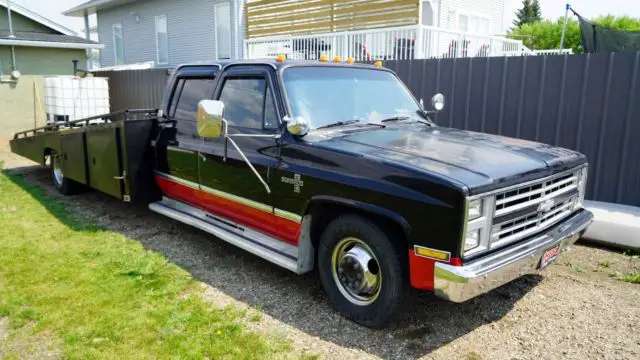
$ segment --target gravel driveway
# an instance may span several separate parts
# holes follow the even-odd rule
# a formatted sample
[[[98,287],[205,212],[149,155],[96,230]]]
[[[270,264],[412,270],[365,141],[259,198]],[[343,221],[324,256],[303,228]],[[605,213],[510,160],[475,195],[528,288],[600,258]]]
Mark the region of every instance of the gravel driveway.
[[[146,248],[165,254],[170,261],[186,269],[207,286],[206,296],[217,305],[251,306],[263,313],[259,320],[249,323],[255,331],[290,338],[296,351],[325,358],[350,359],[376,357],[390,359],[528,359],[551,358],[584,359],[640,359],[640,286],[616,280],[609,275],[616,272],[625,274],[640,269],[640,259],[614,251],[582,245],[574,246],[548,269],[545,277],[527,276],[463,304],[454,304],[417,291],[411,294],[402,313],[386,330],[371,330],[357,325],[336,314],[325,299],[317,274],[297,276],[257,258],[200,231],[150,212],[145,207],[129,205],[96,192],[65,198],[56,193],[50,184],[49,173],[38,167],[22,167],[30,163],[8,158],[6,145],[0,143],[0,160],[5,159],[5,166],[24,173],[28,181],[44,185],[49,192],[69,205],[72,211],[113,231],[121,233],[142,243]]]

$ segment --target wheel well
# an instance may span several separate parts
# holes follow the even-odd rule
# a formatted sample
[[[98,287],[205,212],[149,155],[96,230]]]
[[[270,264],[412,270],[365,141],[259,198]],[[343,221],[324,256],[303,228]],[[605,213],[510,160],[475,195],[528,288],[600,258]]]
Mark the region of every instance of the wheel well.
[[[356,214],[372,221],[384,231],[389,237],[394,245],[403,253],[408,245],[408,239],[401,225],[395,221],[387,217],[361,209],[336,203],[328,202],[318,202],[310,205],[306,213],[312,215],[310,233],[311,241],[315,249],[317,249],[321,237],[324,230],[330,222],[342,215],[349,214]]]

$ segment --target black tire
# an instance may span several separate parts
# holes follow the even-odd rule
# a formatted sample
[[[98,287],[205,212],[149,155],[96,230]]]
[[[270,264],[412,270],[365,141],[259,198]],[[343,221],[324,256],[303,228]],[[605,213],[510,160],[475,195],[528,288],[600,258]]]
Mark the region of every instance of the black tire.
[[[355,215],[343,215],[331,222],[322,234],[318,248],[318,269],[321,281],[329,299],[333,306],[346,317],[362,325],[369,327],[381,327],[395,314],[405,295],[407,284],[404,267],[403,257],[397,247],[392,244],[387,234],[372,222],[362,217]],[[339,250],[350,240],[353,244],[346,253],[351,253],[354,247],[361,247],[355,251],[367,250],[371,252],[377,263],[377,273],[381,275],[379,290],[375,296],[365,292],[364,301],[357,298],[361,293],[353,295],[354,290],[348,289],[349,285],[359,287],[363,282],[351,281],[343,276],[348,272],[353,275],[352,269],[345,269],[339,265],[334,273],[334,263],[341,263],[339,259],[343,259],[347,266],[359,261],[345,259],[351,255],[341,257],[337,256],[337,262],[333,261],[334,255],[346,254]],[[374,263],[366,262],[371,265],[368,273],[373,273],[376,267]],[[359,242],[352,240],[356,238]]]
[[[81,192],[83,188],[82,184],[75,181],[64,176],[64,175],[60,167],[60,159],[56,153],[52,152],[50,155],[50,164],[52,181],[54,186],[61,194],[66,195],[70,195],[75,194]]]

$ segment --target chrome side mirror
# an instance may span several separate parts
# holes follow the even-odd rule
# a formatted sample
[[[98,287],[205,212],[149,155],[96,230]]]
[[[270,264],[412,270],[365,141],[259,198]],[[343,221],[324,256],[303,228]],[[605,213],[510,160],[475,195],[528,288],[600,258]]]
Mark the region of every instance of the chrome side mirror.
[[[308,121],[304,118],[300,116],[291,117],[285,116],[282,121],[287,125],[287,129],[292,135],[299,136],[304,136],[308,133],[310,125]]]
[[[439,93],[437,93],[431,98],[432,108],[436,111],[434,112],[439,112],[443,110],[445,106],[445,98],[443,94]]]
[[[216,100],[203,100],[199,102],[197,109],[197,130],[200,137],[217,139],[226,135],[226,126],[224,126],[223,113],[224,115],[224,103]]]

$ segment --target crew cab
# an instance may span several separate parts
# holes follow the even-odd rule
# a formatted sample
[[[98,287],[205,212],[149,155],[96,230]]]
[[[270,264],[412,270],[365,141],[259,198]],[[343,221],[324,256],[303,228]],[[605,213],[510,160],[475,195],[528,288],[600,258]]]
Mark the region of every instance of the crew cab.
[[[10,143],[14,152],[51,167],[53,183],[65,195],[88,187],[105,192],[126,201],[147,203],[153,211],[202,230],[299,275],[316,269],[331,304],[348,318],[366,326],[381,327],[400,307],[409,287],[426,290],[454,302],[463,302],[527,274],[541,272],[585,232],[593,217],[583,206],[587,175],[587,158],[578,152],[533,142],[436,126],[430,116],[444,107],[444,97],[438,93],[432,100],[432,109],[425,110],[393,72],[378,65],[280,60],[269,61],[203,63],[178,66],[167,83],[161,110],[128,110],[97,117],[104,124],[95,124],[96,117],[18,133]]]

